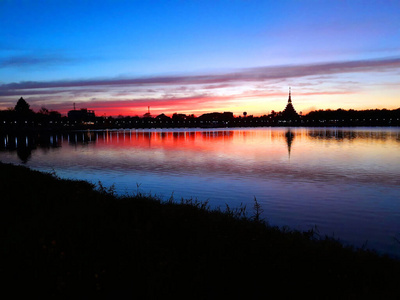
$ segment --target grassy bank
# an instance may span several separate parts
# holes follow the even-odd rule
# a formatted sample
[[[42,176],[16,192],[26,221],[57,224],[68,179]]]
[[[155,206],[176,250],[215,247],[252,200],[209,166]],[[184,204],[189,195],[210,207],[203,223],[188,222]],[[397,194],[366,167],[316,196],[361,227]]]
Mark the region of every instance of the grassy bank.
[[[95,189],[93,185],[83,181],[61,180],[49,174],[45,174],[22,167],[0,163],[1,219],[2,225],[1,254],[2,262],[0,268],[2,286],[16,294],[79,298],[95,297],[116,298],[158,298],[169,296],[189,299],[193,298],[218,299],[222,297],[241,298],[279,298],[290,295],[319,299],[332,298],[360,298],[383,297],[396,299],[399,295],[400,262],[369,252],[345,248],[335,240],[317,238],[312,232],[302,233],[272,227],[257,219],[257,210],[249,211],[246,219],[229,211],[210,211],[206,205],[164,202],[140,195],[133,197],[115,197],[104,189]]]

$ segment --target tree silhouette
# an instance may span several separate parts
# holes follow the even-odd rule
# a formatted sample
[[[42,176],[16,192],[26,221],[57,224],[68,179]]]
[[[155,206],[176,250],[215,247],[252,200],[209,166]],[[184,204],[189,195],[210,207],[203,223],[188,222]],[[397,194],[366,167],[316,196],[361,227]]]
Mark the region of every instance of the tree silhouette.
[[[50,113],[48,109],[44,107],[42,107],[38,112],[39,114],[48,115],[50,114],[48,113]]]
[[[31,112],[30,107],[30,105],[21,97],[17,102],[14,109],[17,113],[21,113],[23,114]]]

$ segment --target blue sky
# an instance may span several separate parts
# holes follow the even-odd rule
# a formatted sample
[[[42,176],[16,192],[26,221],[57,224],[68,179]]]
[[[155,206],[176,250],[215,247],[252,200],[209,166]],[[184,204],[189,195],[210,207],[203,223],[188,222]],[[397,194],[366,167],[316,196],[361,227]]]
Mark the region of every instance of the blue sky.
[[[97,114],[116,115],[142,115],[151,105],[152,113],[200,113],[216,111],[232,111],[238,115],[245,110],[250,114],[258,115],[283,110],[287,99],[288,87],[292,86],[294,106],[297,110],[306,112],[313,109],[342,108],[348,109],[385,108],[391,109],[400,107],[400,1],[174,1],[0,1],[0,110],[13,106],[22,95],[34,110],[45,107],[66,113],[73,104],[95,110]]]

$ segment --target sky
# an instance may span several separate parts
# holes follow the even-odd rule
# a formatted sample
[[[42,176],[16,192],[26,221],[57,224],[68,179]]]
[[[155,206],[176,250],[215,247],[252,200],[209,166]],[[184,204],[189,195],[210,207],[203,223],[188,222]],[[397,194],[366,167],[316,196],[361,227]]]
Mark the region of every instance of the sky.
[[[204,113],[231,111],[237,117],[246,111],[248,115],[257,116],[285,110],[290,86],[293,104],[297,112],[305,113],[318,109],[400,109],[400,1],[340,0],[220,1],[216,0],[144,1],[73,1],[23,1],[0,0],[0,111],[13,107],[22,96],[35,112],[44,107],[65,114],[74,107],[95,110],[96,115],[125,116],[144,115],[150,106],[151,115],[180,113],[200,115]]]

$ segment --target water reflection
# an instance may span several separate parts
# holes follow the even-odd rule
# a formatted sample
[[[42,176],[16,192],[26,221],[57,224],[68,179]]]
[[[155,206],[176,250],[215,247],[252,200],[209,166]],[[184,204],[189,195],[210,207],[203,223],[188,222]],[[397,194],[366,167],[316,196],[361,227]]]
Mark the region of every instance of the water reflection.
[[[307,134],[309,137],[321,139],[332,139],[341,140],[345,139],[349,140],[356,139],[369,139],[386,141],[387,139],[398,141],[399,143],[400,139],[399,131],[391,128],[387,129],[378,129],[376,128],[374,129],[367,128],[363,130],[361,129],[355,130],[357,129],[311,129],[307,130]]]
[[[37,148],[46,149],[62,147],[62,142],[58,140],[60,136],[56,135],[37,134],[25,135],[17,135],[7,134],[0,137],[1,140],[3,140],[3,143],[0,148],[0,151],[5,152],[16,152],[22,163],[27,163],[30,158]]]
[[[220,130],[128,130],[84,131],[45,135],[21,136],[1,135],[0,160],[4,162],[23,163],[32,168],[44,171],[55,171],[59,176],[88,180],[96,183],[100,180],[106,187],[115,183],[118,192],[122,194],[138,190],[136,184],[140,184],[142,191],[169,197],[173,191],[175,197],[197,197],[202,201],[209,200],[213,205],[223,207],[226,202],[233,208],[242,202],[252,208],[254,195],[263,206],[266,218],[274,225],[287,225],[296,229],[308,229],[316,224],[322,234],[336,235],[360,246],[368,240],[370,245],[393,253],[397,251],[397,244],[393,244],[393,236],[400,234],[400,128],[392,128],[236,128]]]
[[[47,154],[46,160],[51,161],[53,156],[55,165],[65,162],[68,166],[70,158],[84,169],[122,169],[131,171],[154,172],[161,174],[206,174],[210,172],[219,176],[279,178],[294,177],[302,180],[339,182],[349,180],[356,182],[387,184],[398,184],[396,165],[399,157],[394,150],[399,148],[399,130],[387,129],[380,130],[300,128],[287,129],[283,128],[264,128],[266,129],[204,130],[161,130],[84,131],[50,135],[16,136],[7,135],[2,137],[4,143],[0,151],[16,152],[21,162],[26,163],[34,157],[39,150]],[[57,154],[52,153],[58,148]]]
[[[127,130],[119,131],[118,130],[73,132],[60,134],[11,135],[6,135],[0,136],[3,141],[0,150],[16,150],[20,148],[27,148],[31,150],[38,148],[54,148],[61,147],[66,140],[69,145],[80,145],[89,144],[93,142],[97,144],[115,146],[158,146],[162,147],[164,142],[168,145],[179,143],[180,146],[190,143],[196,144],[197,147],[200,142],[206,143],[210,141],[215,142],[223,141],[227,142],[239,139],[246,141],[246,139],[257,139],[267,141],[273,141],[277,139],[285,139],[288,148],[288,152],[290,153],[293,141],[296,136],[303,138],[325,140],[342,140],[367,139],[377,141],[383,141],[400,142],[400,135],[398,130],[389,129],[375,130],[325,129],[287,128],[289,129],[278,128],[263,130],[258,129],[242,130],[211,130],[169,131],[149,131]]]
[[[287,146],[288,148],[288,153],[290,159],[290,157],[291,149],[295,134],[289,129],[288,129],[285,134]]]

